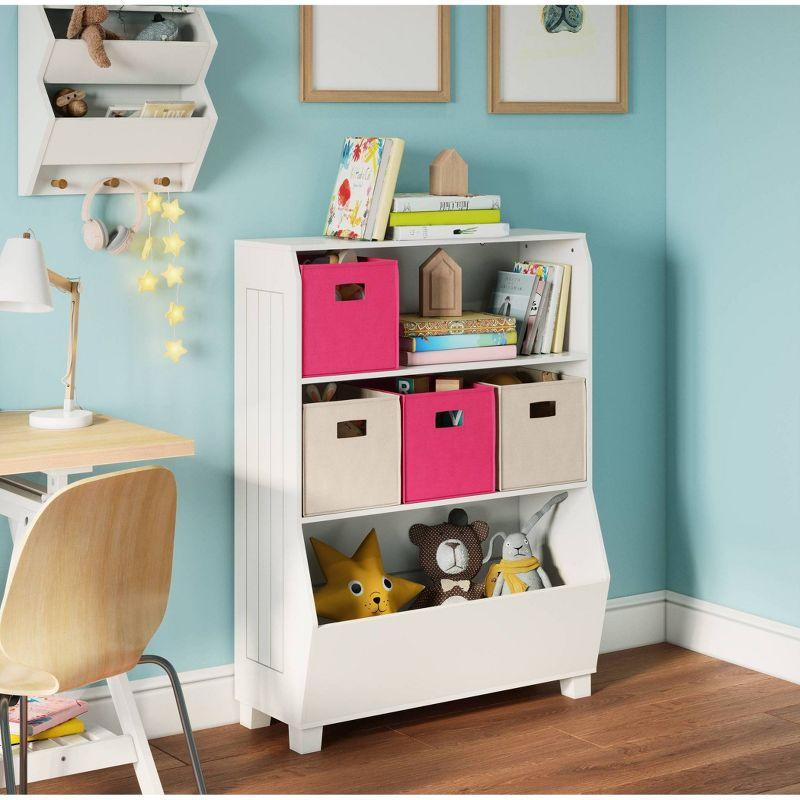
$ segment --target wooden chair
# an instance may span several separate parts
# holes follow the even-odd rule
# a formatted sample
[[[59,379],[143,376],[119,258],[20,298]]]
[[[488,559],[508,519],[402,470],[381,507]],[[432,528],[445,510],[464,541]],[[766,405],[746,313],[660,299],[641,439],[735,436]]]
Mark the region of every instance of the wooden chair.
[[[27,697],[47,696],[106,679],[123,728],[133,732],[139,762],[136,773],[143,791],[152,791],[143,779],[147,769],[156,770],[130,691],[126,696],[114,682],[139,663],[153,663],[166,670],[175,695],[199,791],[206,791],[180,683],[173,667],[161,657],[142,655],[164,617],[171,579],[176,505],[176,485],[172,473],[163,467],[149,466],[85,479],[64,488],[47,501],[26,532],[20,546],[14,552],[0,614],[0,728],[7,793],[14,793],[15,783],[8,717],[8,706],[20,701],[20,731],[27,729]],[[20,745],[20,792],[27,792],[27,747]],[[156,771],[154,784],[161,789]]]

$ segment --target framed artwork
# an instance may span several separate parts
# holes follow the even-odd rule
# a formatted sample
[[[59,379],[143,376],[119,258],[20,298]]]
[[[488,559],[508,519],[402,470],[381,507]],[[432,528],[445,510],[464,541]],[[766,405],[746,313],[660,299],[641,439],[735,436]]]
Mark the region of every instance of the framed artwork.
[[[450,10],[448,6],[325,6],[302,6],[300,11],[301,43],[300,69],[301,75],[301,101],[306,102],[450,102]]]
[[[488,109],[490,113],[625,113],[628,109],[628,18],[626,6],[565,5],[525,6],[489,6],[487,19],[488,41]]]

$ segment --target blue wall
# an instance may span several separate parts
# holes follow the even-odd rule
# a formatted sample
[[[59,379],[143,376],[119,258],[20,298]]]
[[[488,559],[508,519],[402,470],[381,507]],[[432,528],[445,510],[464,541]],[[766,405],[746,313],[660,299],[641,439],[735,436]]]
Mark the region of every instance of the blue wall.
[[[456,146],[469,162],[471,189],[502,194],[505,218],[514,225],[588,231],[594,264],[595,414],[594,462],[597,499],[611,566],[613,597],[654,590],[665,586],[665,321],[664,317],[665,115],[665,14],[663,8],[633,7],[630,14],[631,112],[625,115],[492,116],[485,112],[485,8],[453,8],[453,102],[443,105],[304,105],[298,102],[298,13],[295,7],[210,7],[208,12],[220,44],[207,81],[221,119],[194,192],[180,198],[188,213],[181,221],[187,277],[182,296],[188,309],[184,335],[191,353],[176,367],[161,357],[165,293],[139,296],[134,279],[143,269],[137,258],[91,254],[81,245],[78,198],[18,198],[16,194],[16,121],[13,77],[16,73],[16,10],[0,7],[0,66],[6,77],[5,115],[0,116],[0,204],[3,209],[3,238],[31,226],[43,242],[53,268],[85,278],[78,377],[79,398],[89,407],[195,438],[198,456],[170,463],[179,480],[180,500],[173,589],[167,617],[152,646],[186,669],[231,662],[233,649],[232,414],[232,243],[235,238],[306,234],[320,232],[343,136],[354,133],[392,134],[408,140],[398,188],[405,191],[425,189],[429,162],[443,146]],[[66,328],[66,303],[48,315],[0,315],[0,408],[58,403]],[[128,206],[114,201],[108,215],[122,218]]]
[[[800,624],[800,490],[797,479],[800,474],[800,330],[797,307],[800,285],[796,230],[800,219],[800,162],[796,156],[800,109],[791,90],[800,71],[800,10],[795,7],[674,7],[667,9],[668,92],[667,280],[669,453],[668,462],[668,587],[689,595],[795,625]]]

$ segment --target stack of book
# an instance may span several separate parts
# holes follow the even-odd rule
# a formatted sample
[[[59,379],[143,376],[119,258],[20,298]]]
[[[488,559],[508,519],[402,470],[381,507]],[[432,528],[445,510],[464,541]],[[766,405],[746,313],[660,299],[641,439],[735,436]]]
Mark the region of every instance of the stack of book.
[[[495,195],[442,196],[425,194],[397,194],[394,198],[388,222],[393,240],[408,241],[432,239],[491,238],[507,236],[509,232],[509,224],[501,222],[500,197]]]
[[[558,353],[563,352],[569,301],[572,265],[543,262],[517,262],[512,271],[498,271],[497,281],[491,304],[493,313],[511,316],[516,320],[517,344],[518,352],[523,355]]]
[[[44,698],[34,697],[28,698],[28,740],[40,740],[82,733],[85,729],[83,722],[76,718],[88,709],[88,704],[83,701],[67,697],[53,696]],[[18,742],[20,734],[19,703],[9,710],[9,719],[12,743]]]
[[[513,317],[481,312],[466,312],[459,317],[426,317],[416,314],[400,314],[400,361],[403,366],[425,365],[515,358],[517,353],[517,333]]]

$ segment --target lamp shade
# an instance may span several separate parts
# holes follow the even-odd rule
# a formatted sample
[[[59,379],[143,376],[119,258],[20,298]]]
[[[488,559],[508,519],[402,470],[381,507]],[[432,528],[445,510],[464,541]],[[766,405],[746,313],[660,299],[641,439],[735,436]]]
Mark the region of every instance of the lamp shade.
[[[0,253],[0,311],[9,311],[34,313],[51,311],[53,307],[46,265],[42,248],[40,242],[33,238],[18,237],[8,239]]]

